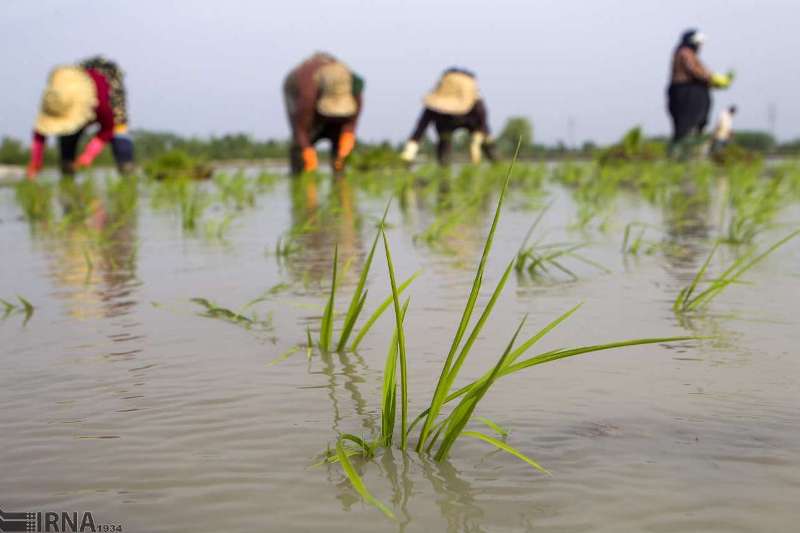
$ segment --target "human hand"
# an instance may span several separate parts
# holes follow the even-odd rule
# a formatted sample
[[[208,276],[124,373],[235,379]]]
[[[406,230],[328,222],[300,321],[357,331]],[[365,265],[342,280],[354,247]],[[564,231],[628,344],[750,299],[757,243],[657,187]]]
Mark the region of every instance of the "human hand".
[[[406,162],[409,163],[413,162],[418,152],[419,146],[417,142],[410,139],[405,145],[403,150],[401,154],[401,159]]]

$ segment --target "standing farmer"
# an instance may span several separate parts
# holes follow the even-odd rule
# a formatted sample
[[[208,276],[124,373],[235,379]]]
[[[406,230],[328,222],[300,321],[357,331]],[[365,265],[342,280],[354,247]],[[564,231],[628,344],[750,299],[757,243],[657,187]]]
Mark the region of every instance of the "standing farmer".
[[[58,137],[60,156],[61,176],[72,177],[77,169],[89,167],[107,143],[111,143],[113,155],[120,173],[130,173],[133,168],[133,143],[127,134],[128,126],[125,89],[123,83],[123,73],[116,64],[104,58],[98,56],[86,60],[77,65],[56,67],[49,76],[35,124],[27,177],[33,180],[41,169],[47,136],[54,135]],[[86,130],[91,124],[99,124],[99,130],[87,144],[81,155],[76,158],[79,141]]]
[[[711,105],[710,88],[726,88],[731,84],[733,74],[714,74],[703,65],[698,56],[701,47],[705,40],[705,35],[693,29],[684,32],[673,56],[671,70],[671,79],[668,91],[668,108],[673,124],[673,134],[669,150],[670,156],[674,156],[677,149],[681,158],[688,156],[688,138],[691,133],[701,134],[707,123]]]
[[[355,131],[362,104],[363,80],[340,61],[327,53],[316,53],[288,73],[283,86],[286,108],[292,135],[290,151],[291,174],[314,171],[318,168],[317,154],[314,145],[320,139],[331,140],[331,158],[334,172],[343,171],[345,159],[355,147]]]
[[[405,146],[401,157],[408,162],[412,162],[416,157],[419,147],[419,143],[429,125],[432,121],[438,134],[437,157],[439,164],[445,165],[450,162],[453,134],[457,129],[466,128],[470,134],[470,158],[473,163],[480,163],[482,152],[493,162],[495,158],[488,123],[487,110],[479,92],[475,75],[467,70],[453,67],[446,70],[443,74],[434,90],[425,96],[424,101],[425,107],[411,136]]]

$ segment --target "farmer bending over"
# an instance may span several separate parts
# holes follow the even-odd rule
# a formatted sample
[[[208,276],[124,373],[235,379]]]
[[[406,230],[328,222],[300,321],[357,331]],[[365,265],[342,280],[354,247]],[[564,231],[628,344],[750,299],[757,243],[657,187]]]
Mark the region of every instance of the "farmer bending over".
[[[27,170],[27,179],[34,179],[42,167],[46,137],[50,135],[58,136],[61,174],[65,177],[72,177],[76,169],[89,167],[107,143],[111,143],[112,152],[119,171],[124,174],[133,171],[133,143],[127,134],[128,124],[125,89],[123,83],[123,73],[116,64],[97,55],[76,65],[56,67],[50,74],[42,99],[34,130],[30,161]],[[81,155],[76,158],[79,142],[84,132],[93,124],[99,124],[99,129],[87,144]]]
[[[292,70],[285,79],[283,88],[287,113],[292,134],[290,161],[292,174],[314,171],[319,167],[314,144],[321,139],[331,140],[332,165],[335,173],[343,171],[346,158],[355,147],[355,131],[362,104],[363,80],[337,59],[327,53],[316,53]]]
[[[473,163],[480,163],[483,152],[491,162],[495,160],[493,146],[490,136],[486,106],[480,96],[475,76],[472,72],[459,68],[446,69],[434,90],[425,96],[423,100],[425,107],[410,138],[407,142],[402,153],[402,158],[409,163],[414,160],[419,149],[419,143],[429,125],[432,121],[438,134],[437,158],[440,165],[449,164],[451,155],[453,134],[457,129],[464,128],[470,133],[470,158]]]

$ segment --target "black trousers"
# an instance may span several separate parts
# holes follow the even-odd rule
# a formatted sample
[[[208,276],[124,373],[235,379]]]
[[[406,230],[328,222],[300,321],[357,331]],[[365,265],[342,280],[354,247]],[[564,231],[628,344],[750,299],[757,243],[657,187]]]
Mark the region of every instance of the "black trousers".
[[[452,141],[455,131],[459,129],[466,129],[469,133],[482,132],[488,136],[489,132],[487,113],[486,107],[482,100],[478,100],[475,105],[468,113],[461,115],[455,115],[442,113],[426,108],[421,113],[410,139],[419,142],[428,126],[432,122],[437,132],[438,139],[437,148],[437,160],[442,165],[449,164],[452,152]],[[485,143],[482,148],[484,153],[491,162],[495,160],[494,152],[491,145]]]
[[[332,165],[338,152],[339,140],[344,126],[350,119],[350,117],[329,117],[317,114],[314,119],[309,137],[312,145],[323,139],[330,140],[331,144],[331,159]],[[293,141],[290,147],[290,170],[292,175],[298,175],[302,173],[304,169],[304,162],[302,156],[302,149],[298,144]]]
[[[78,132],[68,135],[58,137],[61,171],[63,175],[74,175],[74,162],[77,156],[78,145],[83,134],[86,128],[82,128]],[[134,146],[132,140],[126,135],[115,135],[110,142],[114,159],[119,171],[123,173],[130,171],[134,160]]]
[[[673,132],[672,143],[678,142],[693,132],[701,133],[707,124],[711,105],[710,89],[705,84],[697,83],[687,83],[685,84],[672,84],[668,90],[668,110],[673,122]]]

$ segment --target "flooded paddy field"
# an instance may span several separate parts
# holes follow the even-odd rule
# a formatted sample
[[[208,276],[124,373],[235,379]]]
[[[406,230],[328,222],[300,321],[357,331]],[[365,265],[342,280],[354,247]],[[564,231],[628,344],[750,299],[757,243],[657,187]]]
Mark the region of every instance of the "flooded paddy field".
[[[445,460],[383,447],[369,460],[350,458],[370,493],[394,513],[394,521],[363,501],[338,463],[323,462],[341,432],[373,439],[380,431],[384,365],[396,322],[391,304],[352,351],[318,347],[331,288],[334,249],[339,258],[332,338],[339,339],[345,314],[390,197],[385,227],[398,284],[420,271],[402,295],[411,299],[404,319],[410,417],[427,408],[471,288],[507,167],[353,175],[340,181],[326,176],[292,179],[254,169],[224,173],[207,182],[139,182],[98,174],[67,185],[54,180],[0,187],[0,244],[3,250],[0,397],[2,431],[0,491],[4,510],[89,510],[100,522],[122,524],[125,531],[654,531],[793,531],[800,488],[800,330],[796,313],[800,282],[800,237],[789,239],[701,305],[674,305],[715,249],[703,278],[719,279],[738,258],[753,258],[800,227],[800,168],[783,163],[755,170],[652,164],[600,170],[588,164],[518,165],[510,178],[473,323],[511,260],[517,262],[457,381],[459,387],[492,369],[524,315],[523,339],[581,302],[583,306],[539,342],[532,353],[646,337],[692,336],[696,339],[614,349],[537,366],[503,378],[482,400],[469,427],[490,433],[477,417],[484,417],[508,430],[502,440],[548,469],[548,476],[480,439],[459,438]],[[356,331],[392,292],[382,240],[376,250]]]

